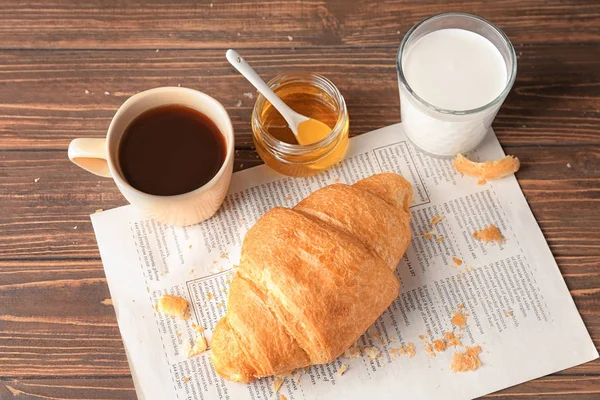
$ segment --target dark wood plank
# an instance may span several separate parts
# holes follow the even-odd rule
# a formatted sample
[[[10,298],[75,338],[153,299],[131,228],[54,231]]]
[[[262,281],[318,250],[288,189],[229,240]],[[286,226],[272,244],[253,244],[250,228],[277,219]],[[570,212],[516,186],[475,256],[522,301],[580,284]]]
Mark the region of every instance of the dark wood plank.
[[[0,302],[3,306],[0,321],[0,376],[4,379],[40,379],[46,377],[59,377],[128,376],[129,370],[117,325],[113,308],[102,301],[110,297],[100,260],[57,260],[39,261],[29,260],[25,261],[0,261]],[[592,336],[597,342],[600,338],[600,299],[597,294],[600,289],[600,267],[596,256],[558,257],[558,262],[573,297]],[[562,376],[594,375],[600,377],[600,359],[590,363],[561,372]]]
[[[77,378],[16,380],[0,381],[0,399],[7,399],[17,398],[19,400],[60,399],[69,400],[74,399],[130,400],[137,399],[133,385],[133,380],[129,377],[120,377],[105,379]]]
[[[530,43],[597,42],[600,38],[600,5],[595,0],[524,2],[519,0],[465,1],[450,3],[440,0],[413,1],[392,0],[388,1],[302,0],[283,1],[273,0],[254,1],[228,0],[181,0],[175,3],[157,0],[152,1],[106,2],[99,0],[80,2],[72,0],[53,0],[45,2],[26,2],[10,0],[3,2],[0,18],[0,47],[5,48],[164,48],[209,48],[230,46],[245,47],[287,47],[333,45],[372,46],[398,46],[403,34],[414,24],[424,18],[441,12],[461,10],[486,17],[504,29],[515,43]]]
[[[15,397],[21,400],[56,399],[103,399],[107,400],[114,399],[123,400],[136,399],[132,381],[128,378],[94,379],[72,378],[53,379],[15,380],[0,382],[0,398],[7,399]],[[515,399],[560,400],[577,398],[579,400],[597,400],[600,392],[597,388],[600,384],[600,376],[575,376],[571,377],[549,376],[532,381],[483,397],[483,399],[506,400]]]
[[[102,137],[118,107],[130,96],[139,91],[159,86],[181,85],[207,92],[223,103],[231,115],[239,149],[252,147],[250,119],[255,99],[248,98],[255,90],[225,61],[224,50],[177,50],[169,51],[139,50],[130,51],[5,51],[0,53],[0,149],[66,149],[70,140],[76,137]],[[589,56],[600,53],[600,43],[584,45],[519,45],[519,75],[514,88],[493,124],[503,145],[578,144],[600,144],[600,58]],[[400,118],[394,48],[334,49],[318,49],[253,50],[244,52],[248,59],[264,78],[269,79],[280,72],[300,70],[322,73],[336,83],[345,97],[350,115],[351,134],[355,135],[398,122]]]
[[[0,201],[2,205],[0,216],[0,228],[3,233],[3,239],[0,243],[0,259],[98,258],[98,251],[89,216],[98,209],[107,209],[126,204],[111,180],[97,177],[80,169],[69,162],[64,151],[5,151],[0,159],[0,172],[3,176],[3,183],[0,187]],[[506,152],[520,157],[524,164],[517,176],[532,209],[555,255],[564,256],[597,255],[600,250],[600,215],[597,211],[600,203],[600,146],[568,147],[505,147]],[[246,168],[261,162],[252,150],[237,150],[236,155],[236,169]],[[564,211],[575,207],[578,211],[573,214]]]
[[[600,396],[600,376],[572,376],[568,377],[551,375],[546,377],[527,382],[483,397],[485,399],[501,400],[518,399],[553,400],[571,399],[584,400],[597,400]]]
[[[0,377],[10,378],[65,376],[129,376],[129,370],[113,307],[102,302],[110,296],[100,261],[68,261],[64,260],[46,261],[10,262],[0,264],[0,354]]]

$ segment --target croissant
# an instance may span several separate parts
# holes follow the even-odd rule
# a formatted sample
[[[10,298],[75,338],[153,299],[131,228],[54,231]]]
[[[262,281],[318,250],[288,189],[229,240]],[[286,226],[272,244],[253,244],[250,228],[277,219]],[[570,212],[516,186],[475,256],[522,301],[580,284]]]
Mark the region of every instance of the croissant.
[[[400,283],[393,272],[411,241],[409,208],[412,191],[410,183],[397,174],[384,173],[371,176],[352,185],[334,184],[315,191],[292,209],[277,207],[266,213],[247,233],[243,242],[240,264],[230,286],[226,316],[219,320],[213,332],[211,344],[211,359],[217,373],[230,381],[249,382],[262,377],[287,374],[298,368],[332,362],[354,343],[397,297]]]

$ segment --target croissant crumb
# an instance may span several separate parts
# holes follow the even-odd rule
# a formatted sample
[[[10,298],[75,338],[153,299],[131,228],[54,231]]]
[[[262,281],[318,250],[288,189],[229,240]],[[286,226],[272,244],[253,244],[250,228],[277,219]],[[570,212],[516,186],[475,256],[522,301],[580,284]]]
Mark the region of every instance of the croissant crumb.
[[[197,356],[207,351],[208,349],[208,344],[204,335],[200,335],[194,340],[193,344],[190,342],[186,343],[184,349],[187,359],[192,358]]]
[[[431,225],[435,225],[442,221],[445,217],[443,216],[435,216],[431,219],[430,223]]]
[[[189,309],[189,303],[184,299],[180,297],[171,295],[164,295],[159,298],[156,308],[158,311],[165,315],[176,318],[180,318],[186,320],[190,318]]]
[[[403,349],[410,359],[412,359],[416,354],[416,347],[414,343],[410,342],[407,345],[403,346]]]
[[[467,159],[462,154],[458,154],[454,160],[454,168],[460,173],[478,178],[478,184],[483,184],[490,180],[499,179],[512,174],[518,171],[520,167],[519,159],[513,156],[507,156],[502,159],[494,161],[476,162]]]
[[[437,352],[441,352],[445,351],[447,347],[446,343],[444,339],[437,339],[432,342],[433,349]]]
[[[460,327],[464,327],[466,325],[467,317],[470,314],[463,314],[459,309],[453,316],[451,319],[451,323],[456,326]]]
[[[424,348],[425,352],[429,355],[430,358],[432,358],[436,357],[435,350],[433,346],[433,343],[429,342],[425,342],[424,344]]]
[[[356,358],[360,357],[361,353],[360,349],[356,343],[355,344],[345,351],[344,355],[348,358]]]
[[[445,332],[444,334],[444,338],[448,347],[453,347],[462,346],[462,344],[460,340],[460,335],[457,336],[454,332]]]
[[[303,369],[299,369],[295,371],[294,371],[292,375],[292,378],[295,384],[298,385],[299,385],[303,374],[305,373]]]
[[[398,357],[404,355],[408,355],[409,359],[414,357],[416,354],[416,348],[414,344],[415,343],[410,342],[409,343],[400,347],[395,348],[391,348],[389,351],[392,358],[392,359],[396,359]]]
[[[422,230],[422,235],[428,240],[432,240],[435,234],[436,235],[439,233],[435,230],[427,231]]]
[[[453,372],[463,372],[474,371],[478,369],[482,364],[479,358],[479,354],[481,353],[481,346],[475,346],[471,347],[466,347],[466,352],[455,352],[450,367]]]
[[[472,237],[477,240],[484,242],[494,242],[500,244],[505,244],[505,238],[500,231],[497,226],[491,224],[484,229],[472,232]]]
[[[346,364],[342,364],[338,370],[337,371],[337,375],[341,376],[348,370],[349,366]]]
[[[377,339],[383,346],[385,343],[383,339],[382,334],[378,332],[377,332],[373,334],[373,337]]]
[[[280,377],[275,377],[272,384],[273,391],[276,393],[279,391],[284,382],[284,379]]]
[[[195,331],[201,334],[206,330],[204,327],[197,325],[194,323],[192,323],[191,326]]]
[[[361,350],[369,357],[369,359],[373,360],[382,356],[380,351],[377,347],[373,346],[369,347],[366,347]]]

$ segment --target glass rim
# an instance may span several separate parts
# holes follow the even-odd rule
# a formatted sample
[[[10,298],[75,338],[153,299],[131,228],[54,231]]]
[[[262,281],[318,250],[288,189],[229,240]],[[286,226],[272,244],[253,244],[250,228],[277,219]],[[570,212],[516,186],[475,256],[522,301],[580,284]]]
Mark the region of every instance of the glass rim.
[[[261,112],[267,99],[259,93],[252,112],[252,125],[255,125],[263,138],[263,143],[267,144],[274,152],[283,153],[296,156],[301,155],[314,154],[338,140],[339,135],[343,130],[347,116],[347,110],[345,101],[338,88],[327,78],[319,74],[307,72],[295,71],[296,72],[282,73],[277,75],[267,82],[268,86],[275,91],[279,87],[294,81],[306,79],[314,80],[313,85],[329,95],[336,105],[338,117],[335,125],[327,136],[319,141],[308,145],[293,144],[281,141],[270,134],[264,126],[262,122]],[[325,157],[328,153],[318,158]]]
[[[498,103],[502,103],[510,91],[516,79],[517,65],[517,59],[515,50],[509,38],[502,30],[492,23],[484,18],[470,13],[454,12],[447,12],[434,15],[424,19],[410,28],[404,36],[396,56],[396,67],[399,79],[401,83],[416,100],[429,109],[442,114],[459,115],[469,115],[481,112],[496,106]],[[405,77],[401,59],[408,41],[417,29],[427,23],[433,20],[448,17],[451,16],[457,16],[475,20],[486,25],[498,34],[508,49],[512,63],[512,67],[509,72],[509,76],[502,92],[489,102],[476,108],[464,110],[452,110],[436,106],[428,102],[419,96],[411,87],[408,83]]]

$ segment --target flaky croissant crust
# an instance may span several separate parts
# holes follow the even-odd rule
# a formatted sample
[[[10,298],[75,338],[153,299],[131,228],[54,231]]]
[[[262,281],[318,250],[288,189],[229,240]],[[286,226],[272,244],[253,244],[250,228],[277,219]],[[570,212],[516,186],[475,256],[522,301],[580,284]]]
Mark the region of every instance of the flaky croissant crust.
[[[250,382],[261,377],[287,374],[295,369],[333,361],[355,342],[397,297],[400,283],[394,272],[410,241],[410,217],[408,208],[412,194],[411,185],[401,176],[391,173],[372,175],[352,185],[336,184],[325,187],[311,194],[292,209],[277,207],[265,214],[247,233],[243,243],[240,265],[230,287],[226,316],[217,323],[211,341],[211,358],[216,371],[225,378],[233,381]]]

